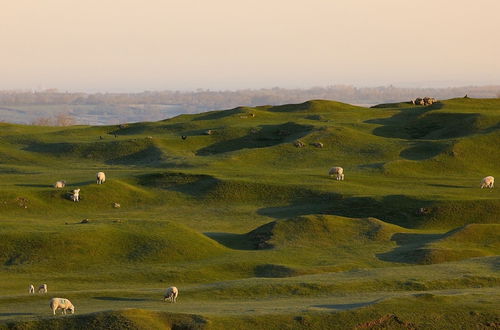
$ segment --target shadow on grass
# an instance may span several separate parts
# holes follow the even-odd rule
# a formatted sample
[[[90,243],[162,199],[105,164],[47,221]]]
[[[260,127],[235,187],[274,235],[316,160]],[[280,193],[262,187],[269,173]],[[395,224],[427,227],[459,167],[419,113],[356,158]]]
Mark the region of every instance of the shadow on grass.
[[[219,141],[213,144],[198,150],[196,154],[200,156],[229,152],[244,149],[248,149],[269,147],[292,141],[303,137],[313,130],[313,126],[298,124],[294,122],[289,122],[279,125],[260,125],[258,131],[254,134],[250,134],[234,139]]]
[[[137,301],[147,301],[151,299],[139,298],[120,297],[114,297],[104,296],[102,297],[92,297],[92,298],[97,300],[112,301],[126,301],[130,302]]]
[[[447,148],[447,144],[443,143],[426,141],[418,141],[412,143],[411,146],[401,151],[400,154],[401,157],[410,160],[424,160],[432,158],[440,154]]]
[[[374,217],[389,223],[411,228],[419,227],[428,217],[416,215],[418,210],[429,206],[430,202],[425,200],[414,199],[403,195],[391,195],[385,196],[381,199],[376,199],[369,197],[354,197],[344,198],[341,194],[333,195],[330,198],[325,199],[320,196],[320,198],[298,199],[291,201],[288,205],[262,208],[257,211],[258,214],[279,219],[283,219],[312,214],[318,214],[335,215],[354,218],[359,218]]]
[[[216,241],[220,244],[224,245],[226,247],[237,250],[255,250],[255,243],[250,240],[246,234],[238,234],[219,232],[205,232],[204,235]]]
[[[443,105],[440,101],[429,106],[422,107],[418,106],[400,109],[398,113],[388,118],[372,119],[365,122],[383,125],[373,130],[373,134],[384,137],[397,138],[404,138],[438,140],[461,137],[481,131],[487,132],[492,129],[482,130],[479,123],[480,119],[480,115],[476,113],[468,113],[426,112],[443,109]],[[409,159],[421,160],[426,155],[431,155],[439,151],[440,147],[438,144],[433,145],[428,142],[422,142],[423,144],[410,148],[402,153],[402,157]]]
[[[420,116],[427,112],[438,108],[438,103],[433,105],[424,107],[416,106],[402,109],[397,113],[391,117],[385,118],[372,119],[365,121],[366,123],[379,124],[383,126],[378,127],[373,130],[373,134],[381,137],[402,138],[407,138],[411,137],[411,133],[408,130],[407,126],[411,123],[415,122]],[[440,104],[439,108],[443,106]]]
[[[354,309],[363,307],[377,303],[382,300],[384,300],[382,298],[367,302],[354,303],[348,304],[331,304],[317,305],[313,305],[310,307],[321,308],[326,308],[330,309],[343,310]]]
[[[429,186],[439,187],[450,188],[472,188],[469,186],[452,185],[444,184],[426,184]]]
[[[23,316],[34,315],[34,313],[29,313],[17,312],[13,312],[11,313],[0,313],[0,317],[9,316]]]
[[[376,256],[379,260],[393,262],[397,262],[411,264],[422,264],[422,257],[421,249],[427,244],[442,238],[447,234],[426,234],[404,233],[396,233],[391,238],[391,240],[396,242],[399,246],[388,252],[376,254]]]
[[[55,187],[51,184],[15,184],[15,186],[26,187],[35,187],[48,188],[48,187],[52,188]]]

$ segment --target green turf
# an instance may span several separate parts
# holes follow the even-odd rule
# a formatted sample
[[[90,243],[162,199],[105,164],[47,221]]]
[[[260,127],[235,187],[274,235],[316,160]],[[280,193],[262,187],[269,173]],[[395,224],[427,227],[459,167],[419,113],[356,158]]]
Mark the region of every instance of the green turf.
[[[448,99],[426,107],[401,102],[365,108],[332,101],[316,100],[294,105],[250,107],[180,116],[163,121],[111,126],[38,127],[0,123],[0,320],[4,327],[20,329],[127,328],[133,329],[176,328],[264,328],[275,329],[379,327],[455,328],[460,323],[466,328],[498,325],[500,230],[499,226],[500,194],[497,189],[479,189],[480,180],[489,174],[500,178],[500,99]],[[51,318],[47,300],[54,295],[71,299],[77,308],[77,316]],[[175,284],[181,291],[178,304],[161,303],[163,289]],[[49,295],[28,296],[28,284],[48,283]],[[331,166],[343,166],[346,180],[340,182],[327,175]],[[107,181],[100,186],[94,182],[97,171],[106,171]],[[79,203],[69,200],[71,190],[81,188]],[[65,179],[67,186],[57,190],[52,184]],[[294,146],[299,139],[304,147]]]

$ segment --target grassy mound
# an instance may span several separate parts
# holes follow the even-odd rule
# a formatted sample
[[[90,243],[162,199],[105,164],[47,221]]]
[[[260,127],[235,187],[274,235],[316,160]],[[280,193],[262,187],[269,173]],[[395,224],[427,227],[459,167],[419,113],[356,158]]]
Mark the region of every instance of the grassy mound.
[[[0,329],[20,329],[32,330],[39,329],[62,329],[66,330],[77,329],[130,329],[139,330],[162,329],[205,329],[207,325],[207,320],[201,316],[186,314],[178,314],[163,312],[155,312],[137,309],[129,309],[125,310],[98,312],[89,314],[47,318],[35,321],[17,322],[7,322],[0,325]]]
[[[476,257],[491,256],[500,254],[500,242],[498,239],[498,234],[500,231],[500,224],[469,224],[446,233],[443,237],[427,245],[424,248],[417,250],[417,258],[420,263],[425,264],[445,262],[456,260],[461,260]]]
[[[292,112],[315,113],[326,113],[334,111],[344,111],[359,110],[363,108],[340,102],[323,100],[311,100],[303,103],[297,104],[290,104],[277,106],[267,107],[265,109],[272,112]]]
[[[208,155],[234,151],[242,149],[248,149],[268,147],[291,141],[302,137],[313,128],[307,125],[301,125],[293,122],[289,122],[279,125],[260,125],[259,127],[253,128],[249,133],[247,129],[231,129],[217,130],[214,137],[216,142],[197,151],[197,155]]]
[[[89,220],[89,223],[69,223],[65,225],[55,226],[51,230],[47,229],[43,232],[26,229],[20,233],[15,226],[5,228],[0,231],[0,263],[6,266],[21,266],[53,268],[60,270],[77,269],[88,267],[125,263],[149,262],[158,263],[195,260],[217,255],[225,251],[223,247],[202,235],[181,225],[170,222],[152,222],[142,221],[130,222]]]
[[[423,216],[421,222],[420,227],[425,228],[439,228],[443,229],[475,223],[480,224],[491,224],[498,223],[498,219],[497,215],[500,210],[500,200],[494,199],[480,199],[482,200],[448,201],[438,202],[429,208],[429,214]],[[483,191],[486,197],[490,197],[486,194],[489,191]]]
[[[153,143],[151,139],[146,138],[134,140],[105,142],[79,143],[33,143],[24,149],[31,152],[47,154],[54,157],[63,158],[79,158],[96,161],[102,161],[111,164],[118,164],[122,163],[129,164],[148,164],[160,160],[162,153]]]
[[[382,260],[386,260],[422,264],[433,264],[467,259],[477,257],[493,256],[500,254],[500,241],[498,240],[499,224],[470,224],[442,234],[404,233],[398,233],[393,236],[393,240],[397,242],[399,247],[389,252],[378,255]]]
[[[269,247],[283,248],[291,246],[311,246],[312,243],[316,248],[328,246],[341,246],[353,241],[361,242],[374,241],[389,241],[391,237],[394,233],[404,231],[404,229],[398,226],[389,224],[374,218],[357,219],[332,216],[315,215],[313,216],[304,216],[293,219],[273,222],[260,227],[248,233],[247,236],[261,246],[265,244]]]
[[[139,176],[139,183],[144,186],[181,192],[206,201],[219,202],[249,203],[258,201],[268,203],[266,202],[288,201],[298,199],[324,201],[333,200],[340,197],[337,194],[317,192],[294,185],[269,184],[238,180],[220,179],[210,175],[182,173],[183,172],[164,172],[158,173],[147,174]]]

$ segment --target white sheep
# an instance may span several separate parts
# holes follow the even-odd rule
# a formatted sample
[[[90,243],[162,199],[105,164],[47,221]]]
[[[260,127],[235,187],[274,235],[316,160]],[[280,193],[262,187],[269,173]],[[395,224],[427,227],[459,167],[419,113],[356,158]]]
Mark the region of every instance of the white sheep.
[[[80,189],[75,189],[72,191],[71,200],[75,202],[79,202],[80,199],[79,196]]]
[[[169,300],[171,301],[169,302],[176,302],[176,299],[178,295],[178,289],[174,286],[168,288],[167,289],[164,295],[164,301]]]
[[[97,175],[96,183],[99,184],[100,184],[104,183],[106,179],[105,174],[104,172],[98,172]]]
[[[52,298],[50,301],[50,305],[49,305],[53,313],[53,315],[55,315],[57,309],[61,309],[63,314],[67,314],[66,313],[67,310],[71,311],[72,314],[74,314],[75,308],[71,301],[65,298]]]
[[[29,294],[33,294],[35,293],[35,289],[33,284],[30,284],[29,287]]]
[[[38,289],[38,293],[46,293],[48,292],[47,288],[47,284],[43,284],[39,286]]]
[[[54,188],[64,188],[66,184],[66,182],[62,180],[59,181],[58,181],[54,184]]]
[[[488,176],[482,179],[480,187],[482,188],[486,187],[489,188],[493,188],[494,186],[494,177],[492,176]]]
[[[336,180],[344,180],[344,176],[343,171],[344,171],[342,167],[332,167],[329,171],[329,175],[331,176],[336,175]]]

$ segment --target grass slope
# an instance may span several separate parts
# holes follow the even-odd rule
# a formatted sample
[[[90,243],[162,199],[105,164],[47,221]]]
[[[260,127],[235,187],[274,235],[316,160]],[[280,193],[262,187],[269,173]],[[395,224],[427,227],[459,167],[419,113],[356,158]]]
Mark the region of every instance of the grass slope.
[[[157,122],[105,126],[39,127],[0,123],[0,316],[4,327],[22,329],[95,327],[100,328],[309,328],[390,327],[453,328],[454,324],[489,326],[499,320],[493,302],[498,296],[498,274],[500,194],[497,189],[479,189],[479,182],[486,174],[499,177],[500,99],[447,99],[427,107],[398,103],[366,108],[325,100],[278,106],[246,107],[181,116]],[[49,283],[49,292],[72,299],[80,316],[47,319],[47,297],[26,295],[28,283]],[[159,304],[163,287],[174,284],[181,288],[181,295],[189,304]],[[346,180],[337,181],[326,174],[331,166],[343,166]],[[81,188],[81,202],[75,203],[68,199],[71,189]],[[108,179],[104,185],[95,184],[95,173],[104,170]],[[66,188],[56,189],[51,185],[58,180],[66,180]],[[309,308],[300,307],[303,298],[308,299]],[[450,298],[455,289],[460,299]]]

